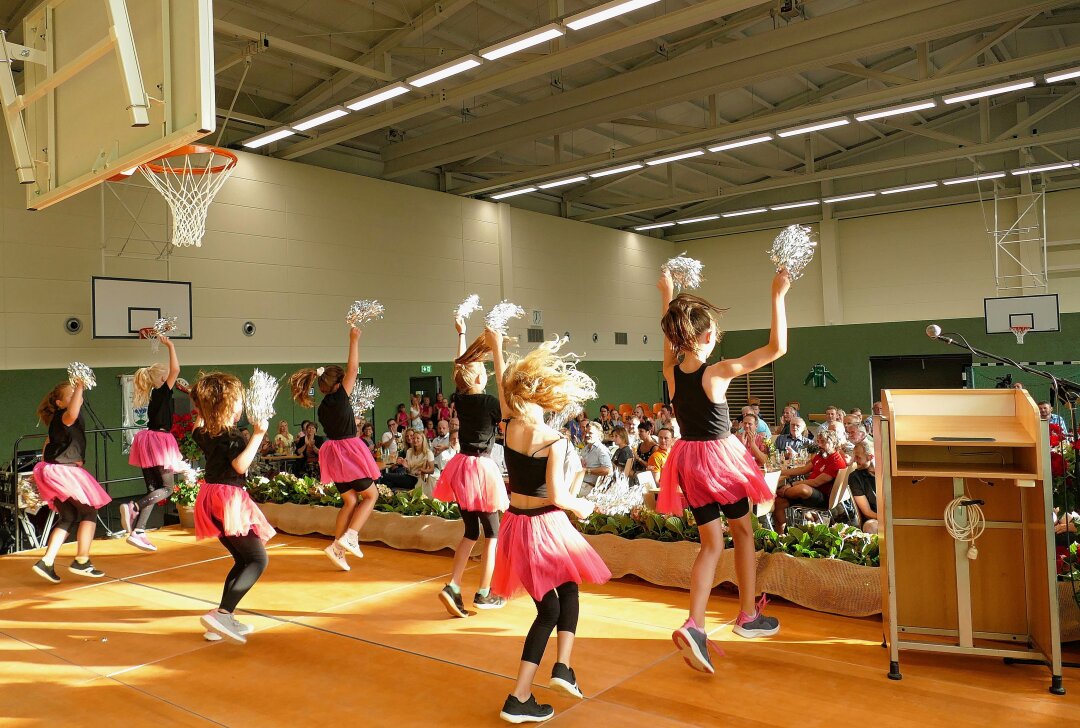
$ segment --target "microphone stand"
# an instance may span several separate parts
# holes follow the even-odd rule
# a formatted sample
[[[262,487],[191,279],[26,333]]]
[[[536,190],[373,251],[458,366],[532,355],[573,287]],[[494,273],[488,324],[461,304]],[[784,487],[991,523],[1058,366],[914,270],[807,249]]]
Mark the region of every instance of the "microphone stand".
[[[96,429],[110,442],[114,440],[110,432],[108,432],[104,423],[94,410],[89,401],[84,395],[82,409],[86,410]],[[107,521],[103,519],[99,510],[97,517],[98,522],[104,527],[107,537],[111,539],[121,538],[124,534],[122,531],[113,531]],[[107,477],[108,471],[107,463],[108,455],[108,447],[104,447],[105,471]],[[95,463],[97,460],[97,439],[95,439]]]

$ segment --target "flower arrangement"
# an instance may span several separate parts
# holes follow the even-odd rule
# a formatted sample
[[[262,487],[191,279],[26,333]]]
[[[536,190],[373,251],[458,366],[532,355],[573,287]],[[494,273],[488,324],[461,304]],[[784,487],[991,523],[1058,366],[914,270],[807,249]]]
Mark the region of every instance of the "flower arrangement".
[[[193,507],[195,503],[200,487],[206,482],[201,471],[187,471],[177,478],[169,498],[174,503],[180,507]]]
[[[171,433],[176,440],[181,454],[185,460],[191,463],[197,463],[202,455],[201,450],[195,442],[192,433],[195,427],[195,420],[196,414],[193,410],[191,413],[183,415],[174,414]]]
[[[247,488],[254,501],[279,504],[290,503],[301,505],[323,505],[341,507],[342,499],[333,483],[323,483],[314,477],[306,476],[297,476],[290,473],[280,472],[271,477],[261,476],[250,478],[247,482]]]

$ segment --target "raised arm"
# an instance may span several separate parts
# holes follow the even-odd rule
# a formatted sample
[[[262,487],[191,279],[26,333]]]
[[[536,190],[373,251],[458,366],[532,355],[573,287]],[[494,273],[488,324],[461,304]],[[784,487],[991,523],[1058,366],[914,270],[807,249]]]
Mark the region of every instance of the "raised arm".
[[[234,471],[241,475],[246,474],[248,469],[258,454],[262,442],[268,428],[268,422],[263,420],[252,424],[252,435],[245,447],[237,457],[233,459],[232,464]]]
[[[83,383],[80,381],[73,385],[73,392],[67,408],[62,418],[63,423],[67,426],[73,425],[78,418],[84,401],[84,390]]]
[[[359,369],[359,352],[358,345],[361,334],[361,329],[350,327],[349,336],[349,351],[345,374],[342,383],[342,387],[347,394],[351,394],[355,385]]]
[[[726,379],[731,379],[756,370],[778,359],[787,352],[787,323],[785,297],[790,287],[790,277],[786,270],[781,270],[774,277],[771,288],[772,320],[769,343],[738,358],[721,361],[711,367],[709,373],[714,373]]]
[[[169,370],[165,381],[169,388],[173,388],[180,373],[180,367],[174,343],[165,335],[160,335],[159,339],[162,344],[165,345],[169,352]]]
[[[455,317],[455,329],[457,333],[457,353],[456,358],[461,357],[465,352],[467,348],[466,325],[465,321],[460,317]]]
[[[489,347],[492,351],[493,355],[494,374],[498,392],[502,417],[509,417],[510,411],[505,398],[503,384],[503,373],[505,366],[503,352],[503,335],[499,332],[489,329],[485,329],[485,335]]]
[[[571,488],[574,481],[567,479],[564,464],[570,444],[566,439],[561,438],[551,445],[548,460],[546,477],[548,488],[548,497],[551,503],[558,508],[572,512],[580,519],[584,519],[593,512],[594,504],[589,500],[572,495]],[[580,470],[575,481],[579,480],[584,473]]]
[[[672,371],[677,362],[677,354],[671,343],[665,336],[662,342],[663,351],[662,370],[669,387],[670,393],[674,394],[674,384]],[[661,271],[657,286],[660,292],[661,302],[661,320],[667,314],[674,292],[674,286],[669,272],[665,269]]]

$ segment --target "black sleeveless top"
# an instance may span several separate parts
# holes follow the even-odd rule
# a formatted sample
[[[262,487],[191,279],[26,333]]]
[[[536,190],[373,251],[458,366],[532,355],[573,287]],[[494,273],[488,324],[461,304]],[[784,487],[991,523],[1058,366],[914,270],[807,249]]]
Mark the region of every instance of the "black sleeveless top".
[[[81,411],[75,422],[70,426],[63,424],[63,416],[67,409],[60,409],[53,415],[48,428],[48,441],[45,447],[43,456],[46,463],[63,464],[74,464],[85,461],[86,440],[84,420]]]
[[[172,427],[174,410],[173,391],[166,382],[159,387],[153,389],[150,394],[147,412],[147,429],[152,431],[165,432],[170,432]]]
[[[335,392],[325,395],[318,409],[318,417],[329,440],[341,440],[353,438],[358,435],[349,395],[343,387],[339,387]]]
[[[484,393],[472,394],[457,392],[451,396],[451,401],[455,403],[460,426],[459,432],[460,452],[465,455],[480,456],[488,452],[495,438],[496,427],[501,417],[501,406],[497,397]]]
[[[193,431],[193,438],[204,454],[205,460],[205,482],[243,487],[246,482],[246,475],[237,473],[233,467],[232,462],[245,448],[247,444],[237,430],[233,429],[226,430],[217,436],[211,436],[200,427]]]
[[[727,402],[713,403],[708,397],[703,387],[702,378],[707,365],[703,363],[700,368],[690,373],[685,373],[676,365],[673,371],[675,393],[672,399],[681,433],[681,439],[689,441],[707,441],[725,438],[730,434],[730,416]]]

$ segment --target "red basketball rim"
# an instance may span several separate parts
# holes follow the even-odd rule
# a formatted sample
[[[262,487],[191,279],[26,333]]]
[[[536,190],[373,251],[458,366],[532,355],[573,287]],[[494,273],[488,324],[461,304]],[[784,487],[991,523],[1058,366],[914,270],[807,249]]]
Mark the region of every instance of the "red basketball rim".
[[[180,147],[149,162],[140,165],[157,174],[199,175],[210,174],[218,174],[233,168],[238,162],[237,156],[230,151],[222,148],[206,145],[191,144]],[[156,163],[169,158],[191,155],[195,154],[211,154],[225,157],[228,161],[220,165],[204,168],[167,167]]]

